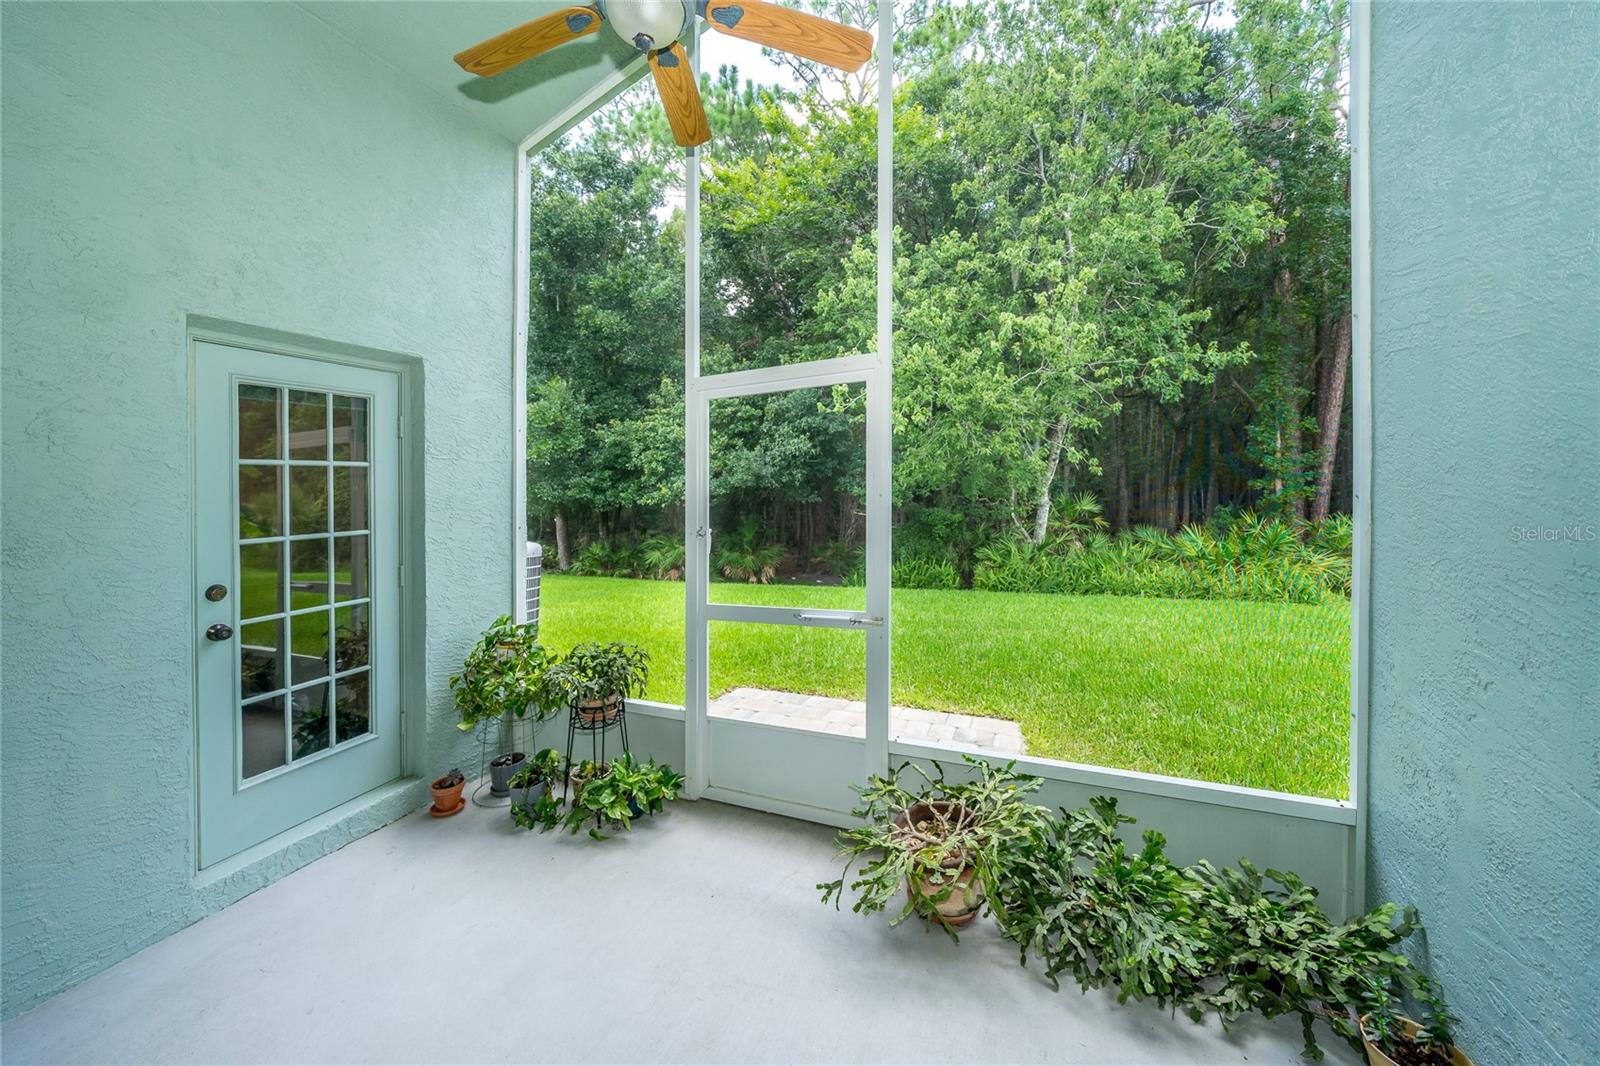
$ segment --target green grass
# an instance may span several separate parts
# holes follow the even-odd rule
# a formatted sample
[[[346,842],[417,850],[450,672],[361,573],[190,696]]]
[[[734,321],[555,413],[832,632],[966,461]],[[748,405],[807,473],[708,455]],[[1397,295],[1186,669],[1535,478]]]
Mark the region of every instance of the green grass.
[[[1347,602],[1311,605],[971,591],[894,591],[892,692],[894,703],[1019,721],[1031,755],[1323,797],[1345,798],[1348,790],[1349,614]],[[683,583],[545,574],[542,587],[541,636],[547,646],[562,650],[584,640],[628,640],[642,645],[653,655],[648,699],[683,703]],[[741,685],[859,699],[864,695],[864,641],[860,632],[719,622],[712,624],[710,678],[713,695]],[[858,607],[860,589],[743,585],[738,602],[809,607]]]

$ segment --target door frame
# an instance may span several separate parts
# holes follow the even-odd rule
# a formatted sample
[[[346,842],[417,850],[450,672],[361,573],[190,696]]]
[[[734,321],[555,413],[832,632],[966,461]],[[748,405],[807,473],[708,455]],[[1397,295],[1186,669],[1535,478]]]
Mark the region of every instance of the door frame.
[[[198,345],[207,343],[396,374],[398,378],[398,557],[400,561],[397,695],[400,714],[400,777],[363,795],[372,795],[418,779],[419,768],[426,765],[424,642],[426,630],[424,586],[425,502],[423,491],[423,361],[417,356],[192,314],[186,317],[185,342],[188,376],[188,425],[190,537],[190,579],[185,594],[190,635],[198,631],[199,613],[192,591],[198,585],[198,548],[202,522],[198,477]],[[190,832],[191,868],[197,875],[234,867],[242,857],[270,853],[300,835],[301,826],[292,827],[233,856],[202,867],[200,851],[200,680],[197,656],[192,658],[190,698]]]
[[[701,375],[700,193],[701,149],[687,151],[685,190],[685,795],[756,805],[780,813],[816,818],[819,810],[775,798],[723,792],[710,785],[709,666],[709,622],[716,618],[789,625],[851,625],[849,612],[808,612],[813,618],[800,620],[793,611],[717,608],[709,604],[709,538],[696,532],[709,530],[709,401],[714,398],[787,391],[798,388],[858,381],[866,383],[866,615],[883,621],[866,628],[867,687],[862,779],[888,772],[892,611],[891,596],[891,549],[893,306],[893,150],[894,0],[878,0],[876,230],[876,352],[814,362],[709,375]],[[848,822],[848,814],[824,811],[823,819]],[[700,49],[690,49],[697,78],[700,70]],[[691,29],[691,44],[698,44],[698,25]]]
[[[872,353],[791,365],[690,378],[686,389],[685,654],[686,794],[692,798],[705,796],[790,814],[800,807],[812,813],[820,808],[799,798],[726,791],[712,785],[712,742],[709,717],[710,622],[722,621],[818,628],[864,628],[866,681],[866,711],[861,780],[888,770],[891,608],[890,552],[891,442],[889,418],[892,363],[884,354]],[[866,389],[865,445],[866,611],[713,604],[709,599],[711,542],[714,534],[710,524],[710,404],[714,399],[783,393],[799,389],[861,383]]]

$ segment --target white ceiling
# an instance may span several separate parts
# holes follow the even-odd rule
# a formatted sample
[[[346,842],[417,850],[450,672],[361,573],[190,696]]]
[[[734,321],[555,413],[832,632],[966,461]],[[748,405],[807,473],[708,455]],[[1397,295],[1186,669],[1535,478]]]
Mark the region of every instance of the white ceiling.
[[[553,10],[572,5],[570,0],[462,0],[313,0],[299,6],[378,61],[386,63],[514,142],[550,123],[577,100],[630,65],[628,82],[647,71],[637,52],[612,33],[603,30],[563,46],[490,79],[465,74],[450,58],[463,48]]]

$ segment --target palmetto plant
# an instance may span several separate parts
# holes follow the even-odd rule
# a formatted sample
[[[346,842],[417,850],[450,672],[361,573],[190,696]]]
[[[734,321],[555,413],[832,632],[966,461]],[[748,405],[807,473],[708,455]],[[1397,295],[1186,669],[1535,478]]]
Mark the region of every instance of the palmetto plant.
[[[683,576],[685,565],[685,546],[682,538],[663,535],[654,535],[642,541],[639,551],[639,557],[643,570],[649,575],[659,579],[678,580]]]
[[[759,522],[752,518],[744,521],[736,532],[729,535],[714,549],[712,563],[716,570],[729,580],[766,584],[774,578],[786,552],[781,544],[761,541]]]

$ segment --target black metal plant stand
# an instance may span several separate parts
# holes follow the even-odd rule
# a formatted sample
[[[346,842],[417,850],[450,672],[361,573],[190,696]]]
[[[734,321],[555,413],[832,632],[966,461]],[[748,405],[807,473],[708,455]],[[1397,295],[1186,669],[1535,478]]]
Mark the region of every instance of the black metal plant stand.
[[[564,765],[569,770],[563,781],[562,801],[566,804],[571,774],[573,748],[579,733],[588,733],[591,745],[591,760],[597,767],[606,764],[607,735],[614,730],[620,734],[621,754],[629,753],[626,718],[626,699],[619,698],[616,716],[608,719],[603,716],[596,719],[585,718],[575,702],[569,712],[567,749]]]

